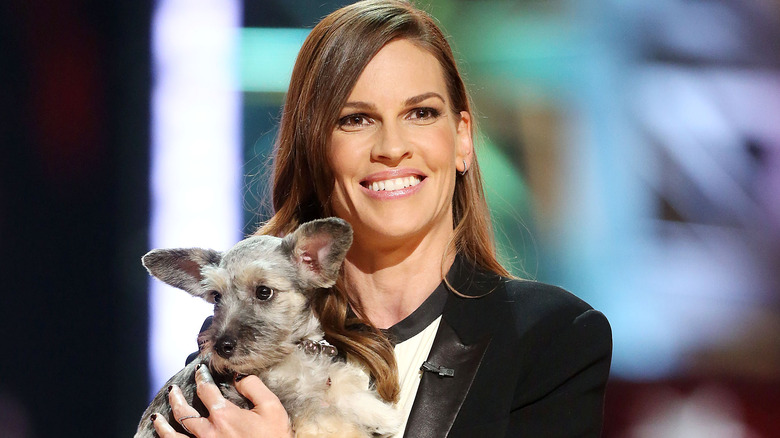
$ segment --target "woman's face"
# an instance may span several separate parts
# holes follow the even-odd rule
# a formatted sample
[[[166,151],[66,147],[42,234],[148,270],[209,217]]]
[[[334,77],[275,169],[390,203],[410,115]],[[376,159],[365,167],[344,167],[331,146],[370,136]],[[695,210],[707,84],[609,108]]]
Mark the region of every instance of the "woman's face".
[[[469,112],[453,113],[441,66],[435,57],[407,40],[399,39],[386,44],[365,67],[340,114],[340,118],[331,136],[329,158],[335,181],[332,203],[335,214],[353,224],[357,246],[362,242],[378,250],[387,244],[409,243],[416,244],[426,240],[449,239],[452,232],[452,201],[457,170],[464,171],[464,159],[469,166],[472,156],[471,121]]]

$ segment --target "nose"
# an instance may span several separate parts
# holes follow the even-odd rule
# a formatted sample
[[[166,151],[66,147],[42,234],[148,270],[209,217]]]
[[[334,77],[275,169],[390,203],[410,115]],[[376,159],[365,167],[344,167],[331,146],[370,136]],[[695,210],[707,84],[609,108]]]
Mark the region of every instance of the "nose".
[[[402,134],[400,128],[391,123],[386,123],[382,125],[380,133],[377,137],[371,150],[371,156],[372,160],[386,163],[389,165],[396,165],[405,158],[411,157],[412,153],[411,147]]]
[[[222,337],[217,341],[215,345],[215,349],[218,355],[228,360],[233,354],[235,350],[236,344],[235,338],[229,337]]]

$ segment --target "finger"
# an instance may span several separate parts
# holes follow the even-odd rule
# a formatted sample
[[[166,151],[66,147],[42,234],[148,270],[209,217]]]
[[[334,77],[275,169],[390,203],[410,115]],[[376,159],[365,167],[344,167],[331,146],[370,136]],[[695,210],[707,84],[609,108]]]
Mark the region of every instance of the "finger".
[[[207,366],[201,364],[196,371],[195,377],[197,388],[197,392],[198,396],[204,404],[210,413],[225,408],[228,402],[223,396],[221,392],[214,382],[213,378]]]
[[[172,409],[172,416],[188,431],[197,435],[201,435],[198,432],[205,424],[209,423],[207,419],[201,417],[199,413],[192,407],[188,404],[180,388],[176,385],[169,386],[169,403]]]
[[[150,419],[153,425],[155,430],[160,438],[171,438],[186,437],[186,436],[175,431],[173,428],[162,415],[156,413],[151,415]]]
[[[283,407],[277,396],[272,392],[268,388],[258,376],[250,375],[245,377],[236,379],[235,385],[238,391],[253,403],[256,409],[266,413],[270,410],[276,410],[280,409],[284,411]]]

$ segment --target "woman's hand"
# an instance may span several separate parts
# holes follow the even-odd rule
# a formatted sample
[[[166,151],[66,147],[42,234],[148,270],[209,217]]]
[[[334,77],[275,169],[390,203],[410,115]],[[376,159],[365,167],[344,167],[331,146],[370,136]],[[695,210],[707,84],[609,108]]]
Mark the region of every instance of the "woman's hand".
[[[174,415],[186,429],[199,438],[248,438],[252,437],[275,438],[288,438],[293,436],[289,418],[279,399],[267,388],[257,376],[251,375],[236,382],[236,388],[255,405],[251,410],[242,409],[224,398],[218,388],[214,383],[207,366],[200,366],[196,372],[197,394],[210,413],[208,418],[201,417],[194,408],[188,405],[177,385],[172,387],[169,396],[169,401]],[[170,438],[187,437],[173,429],[162,415],[155,414],[152,421],[160,438]]]

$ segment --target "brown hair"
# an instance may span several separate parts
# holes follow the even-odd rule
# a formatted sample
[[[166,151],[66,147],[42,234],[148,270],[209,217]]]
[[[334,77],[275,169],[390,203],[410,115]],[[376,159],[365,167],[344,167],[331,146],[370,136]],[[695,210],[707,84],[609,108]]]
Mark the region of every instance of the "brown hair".
[[[453,113],[471,112],[470,101],[449,45],[431,16],[402,0],[366,0],[342,8],[330,14],[315,26],[303,44],[296,61],[283,110],[275,149],[272,200],[275,213],[256,233],[261,234],[283,235],[292,231],[301,223],[332,215],[331,200],[333,176],[328,165],[327,148],[340,112],[360,74],[375,54],[391,40],[402,38],[408,40],[436,57],[443,69]],[[342,274],[340,280],[333,288],[318,295],[313,305],[321,320],[327,337],[343,351],[364,364],[373,377],[379,394],[388,401],[397,401],[398,391],[397,374],[392,345],[380,331],[349,310],[358,308],[345,291],[346,283]],[[479,168],[475,157],[467,173],[456,178],[453,206],[454,236],[450,245],[461,256],[484,269],[503,275],[509,275],[496,259],[491,222],[484,196]]]

